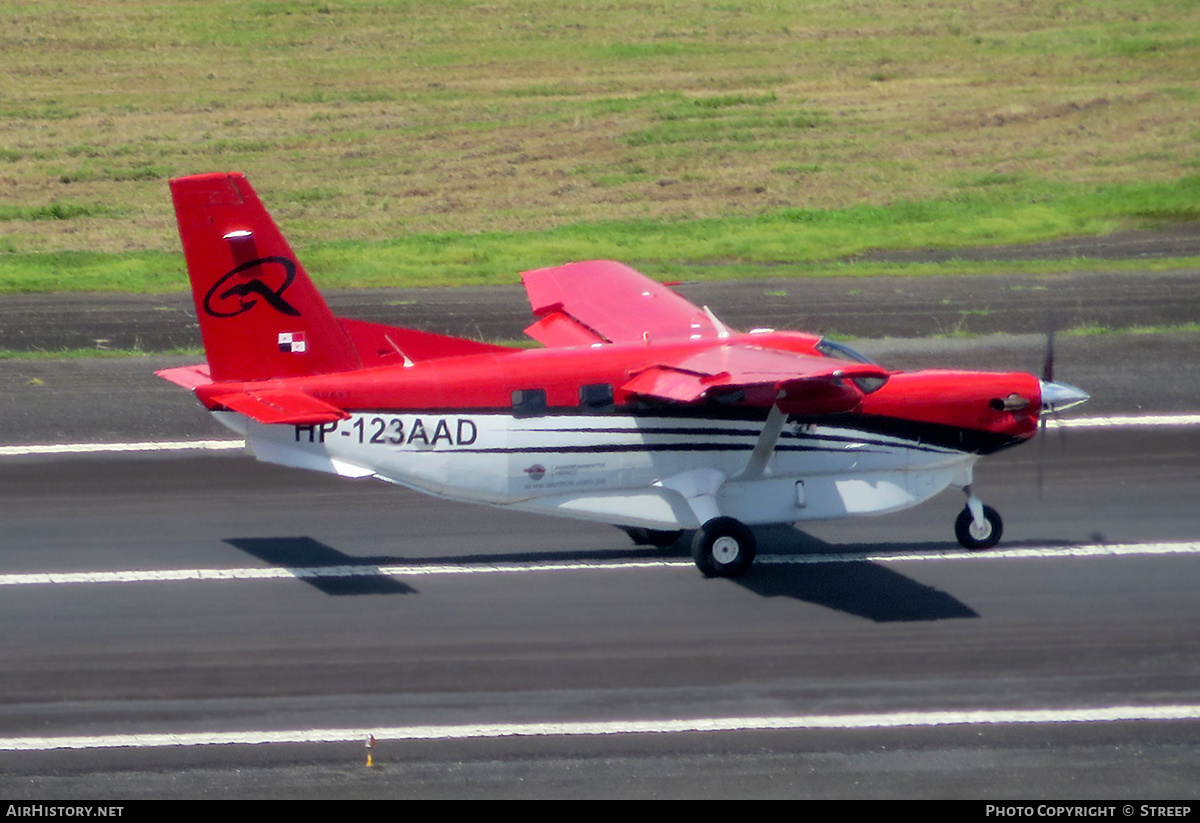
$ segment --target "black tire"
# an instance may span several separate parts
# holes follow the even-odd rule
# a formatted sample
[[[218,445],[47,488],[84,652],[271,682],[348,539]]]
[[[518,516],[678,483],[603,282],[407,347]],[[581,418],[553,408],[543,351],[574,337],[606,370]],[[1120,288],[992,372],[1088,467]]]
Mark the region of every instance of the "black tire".
[[[707,577],[723,577],[732,578],[741,576],[752,564],[755,556],[756,542],[753,534],[748,527],[736,519],[728,517],[718,517],[710,520],[694,533],[692,544],[692,556],[699,570]]]
[[[955,524],[955,533],[959,542],[964,548],[975,551],[984,550],[994,547],[1000,541],[1003,531],[1003,524],[1000,515],[993,508],[984,505],[983,512],[986,523],[986,531],[981,531],[974,528],[973,523],[973,517],[969,508],[965,508],[958,517]]]

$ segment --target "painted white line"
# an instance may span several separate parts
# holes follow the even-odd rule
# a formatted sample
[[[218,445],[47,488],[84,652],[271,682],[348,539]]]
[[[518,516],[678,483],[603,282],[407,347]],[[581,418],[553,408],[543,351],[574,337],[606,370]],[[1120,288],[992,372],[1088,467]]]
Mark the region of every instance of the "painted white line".
[[[373,735],[376,740],[438,740],[552,736],[585,736],[822,729],[831,730],[1022,724],[1104,723],[1115,722],[1200,720],[1200,705],[1171,706],[1123,706],[1100,708],[952,711],[901,712],[848,715],[818,715],[579,722],[383,727],[265,731],[175,733],[48,737],[0,738],[0,751],[38,751],[64,749],[133,748],[350,742],[360,742]]]
[[[569,562],[469,564],[388,565],[352,565],[324,567],[281,568],[181,569],[177,570],[143,571],[83,572],[8,574],[0,575],[0,586],[60,584],[123,583],[239,580],[310,579],[356,577],[393,577],[573,571],[617,570],[692,566],[691,561],[677,560],[648,561],[632,560],[623,562]]]
[[[648,560],[631,558],[625,561],[579,561],[473,564],[373,565],[369,564],[320,567],[150,570],[130,570],[103,572],[55,572],[0,575],[0,586],[59,585],[84,584],[337,578],[354,577],[400,577],[583,571],[615,571],[660,568],[693,568],[693,562],[685,559]],[[759,556],[756,563],[769,565],[875,562],[882,563],[958,560],[993,560],[1200,554],[1200,542],[1023,547],[979,552],[960,550],[920,553],[884,553],[852,552],[832,554],[780,555]]]
[[[912,553],[846,553],[815,555],[774,555],[756,558],[756,563],[795,564],[850,562],[909,562],[943,560],[989,560],[1080,557],[1108,557],[1144,555],[1200,554],[1200,542],[1174,542],[1169,543],[1121,544],[1101,544],[1019,547],[974,551],[955,549],[942,552]]]
[[[13,456],[102,453],[179,451],[221,451],[244,448],[245,444],[244,440],[200,440],[196,441],[164,441],[104,443],[47,444],[19,446],[0,446],[0,456]]]
[[[1178,413],[1180,414],[1138,415],[1119,415],[1115,416],[1050,419],[1046,421],[1048,428],[1066,428],[1079,429],[1102,428],[1143,428],[1200,425],[1200,414],[1190,413]]]
[[[186,451],[227,451],[244,448],[244,440],[198,440],[194,441],[162,441],[94,443],[42,444],[0,446],[0,456],[30,456],[64,454],[91,454]],[[1200,425],[1200,414],[1191,413],[1152,415],[1121,415],[1117,416],[1053,419],[1047,421],[1048,428],[1095,429],[1114,428],[1140,428],[1193,426]]]

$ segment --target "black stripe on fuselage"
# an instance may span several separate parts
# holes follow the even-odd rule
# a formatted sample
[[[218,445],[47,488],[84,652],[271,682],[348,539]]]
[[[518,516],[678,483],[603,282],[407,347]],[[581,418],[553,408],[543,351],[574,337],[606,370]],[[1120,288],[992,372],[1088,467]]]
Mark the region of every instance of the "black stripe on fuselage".
[[[753,444],[744,444],[695,443],[603,445],[599,444],[568,446],[538,446],[520,447],[466,448],[448,449],[443,453],[512,454],[556,454],[579,453],[596,454],[605,453],[660,452],[748,452],[753,450]],[[845,449],[810,446],[779,446],[778,451],[844,453]],[[857,453],[882,453],[885,449],[859,449]]]
[[[789,422],[852,431],[855,435],[833,434],[810,435],[784,432],[781,439],[813,439],[852,443],[859,442],[886,448],[905,448],[926,451],[946,450],[985,455],[1026,442],[1025,438],[981,430],[879,415],[835,414],[819,416],[789,416]],[[709,404],[699,407],[675,406],[669,408],[624,406],[605,411],[575,407],[553,407],[540,414],[521,415],[508,408],[356,409],[346,411],[356,414],[421,415],[468,415],[505,416],[519,421],[552,418],[602,417],[641,418],[651,420],[672,419],[763,423],[766,419],[767,409],[736,407]],[[547,428],[528,427],[525,432],[618,434],[633,433],[690,436],[737,436],[758,437],[762,428],[743,428],[668,426],[640,426],[635,428],[611,427]],[[896,438],[904,443],[894,443],[870,439],[870,435]],[[708,446],[708,450],[751,448],[739,446]],[[781,443],[778,448],[786,450],[806,450]],[[699,445],[691,450],[706,450]],[[829,450],[811,447],[807,450]]]

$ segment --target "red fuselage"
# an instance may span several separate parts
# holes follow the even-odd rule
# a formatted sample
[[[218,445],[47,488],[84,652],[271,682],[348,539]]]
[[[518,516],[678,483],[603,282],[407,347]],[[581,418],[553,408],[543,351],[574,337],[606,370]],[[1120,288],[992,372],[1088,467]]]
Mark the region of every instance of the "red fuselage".
[[[348,411],[510,411],[518,403],[517,392],[543,392],[537,410],[561,413],[580,407],[584,386],[611,386],[612,413],[653,412],[653,404],[639,403],[639,397],[620,388],[649,367],[727,344],[746,345],[809,357],[820,357],[817,336],[793,332],[773,332],[733,336],[719,343],[709,340],[546,349],[521,349],[430,359],[409,365],[380,366],[348,372],[243,383],[220,382],[198,387],[197,394],[209,409],[220,409],[219,397],[233,392],[288,388]],[[959,442],[965,451],[985,453],[1029,439],[1036,432],[1041,404],[1038,378],[1022,373],[924,370],[913,372],[891,372],[881,387],[865,391],[849,380],[841,381],[835,400],[811,399],[788,411],[795,417],[831,413],[851,414],[894,427],[939,430],[938,441]],[[715,386],[711,394],[693,408],[694,414],[715,417],[754,417],[765,414],[776,397],[771,389],[722,395],[720,386]]]

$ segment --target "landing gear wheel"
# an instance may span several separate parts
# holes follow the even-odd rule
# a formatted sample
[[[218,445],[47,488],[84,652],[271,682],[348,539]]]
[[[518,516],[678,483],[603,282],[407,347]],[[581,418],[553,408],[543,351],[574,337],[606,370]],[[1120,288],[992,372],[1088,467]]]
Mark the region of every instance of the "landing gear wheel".
[[[983,550],[991,548],[997,544],[1002,536],[1003,526],[1001,516],[992,508],[985,505],[983,511],[985,521],[980,527],[976,527],[970,508],[965,508],[958,517],[955,524],[955,533],[958,540],[963,547],[970,550]]]
[[[738,520],[728,517],[718,517],[710,520],[695,532],[692,541],[692,556],[699,570],[707,577],[739,577],[749,568],[755,557],[755,539],[750,529]]]

